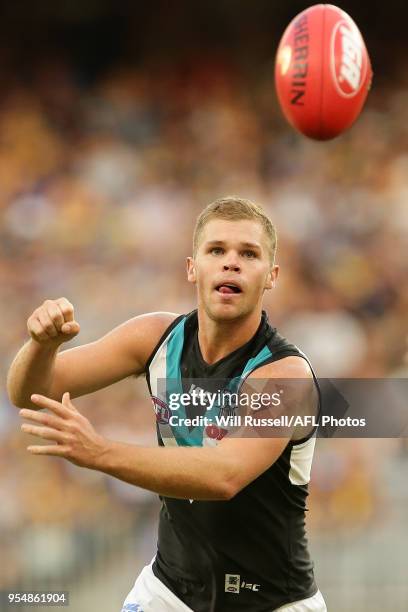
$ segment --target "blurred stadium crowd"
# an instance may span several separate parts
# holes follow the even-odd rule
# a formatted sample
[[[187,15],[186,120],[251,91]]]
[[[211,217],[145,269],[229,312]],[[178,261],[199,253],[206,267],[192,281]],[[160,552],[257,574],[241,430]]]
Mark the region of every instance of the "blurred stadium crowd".
[[[226,55],[206,53],[168,68],[165,62],[139,68],[119,63],[93,83],[84,85],[70,64],[58,57],[40,63],[29,86],[17,78],[8,82],[0,104],[0,319],[2,323],[1,366],[3,381],[13,356],[26,339],[25,320],[45,298],[69,297],[82,328],[78,343],[94,340],[127,318],[152,310],[186,312],[194,307],[194,291],[185,279],[184,258],[191,252],[191,235],[197,213],[211,200],[230,193],[254,199],[268,211],[278,230],[278,262],[282,269],[277,288],[266,296],[265,305],[272,323],[308,353],[320,376],[360,377],[406,376],[405,354],[408,302],[406,243],[408,232],[408,90],[405,83],[370,94],[369,105],[356,125],[345,136],[326,144],[310,142],[288,129],[277,107],[272,80],[272,65],[248,76]],[[115,548],[122,538],[129,538],[146,509],[156,509],[155,497],[96,473],[84,471],[58,460],[33,459],[24,452],[29,438],[20,433],[17,413],[2,390],[0,416],[0,565],[0,589],[30,582],[44,587],[62,576],[75,576],[88,561]],[[320,442],[315,462],[311,520],[311,538],[352,528],[357,531],[392,520],[387,490],[376,487],[375,478],[387,461],[406,460],[401,441],[345,442]],[[143,380],[130,380],[77,402],[100,431],[113,438],[141,443],[154,441],[153,417]]]

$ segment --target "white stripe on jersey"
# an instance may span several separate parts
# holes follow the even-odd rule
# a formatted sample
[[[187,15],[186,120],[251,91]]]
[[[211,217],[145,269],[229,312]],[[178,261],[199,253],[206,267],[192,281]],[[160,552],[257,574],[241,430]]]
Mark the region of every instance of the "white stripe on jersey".
[[[166,403],[166,393],[165,382],[167,374],[166,362],[167,358],[167,346],[171,333],[165,339],[157,351],[149,367],[151,392],[153,396],[157,397]],[[173,434],[172,430],[169,424],[159,423],[159,429],[161,438],[165,446],[178,446]],[[162,388],[159,388],[158,380],[159,381]]]
[[[303,443],[297,445],[293,445],[290,457],[290,463],[289,480],[294,485],[305,485],[309,483],[315,445],[317,437],[313,436]]]

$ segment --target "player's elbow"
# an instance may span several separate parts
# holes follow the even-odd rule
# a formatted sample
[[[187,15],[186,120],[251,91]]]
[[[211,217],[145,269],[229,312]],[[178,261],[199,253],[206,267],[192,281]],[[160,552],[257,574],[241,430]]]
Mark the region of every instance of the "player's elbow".
[[[234,495],[233,491],[228,484],[229,483],[222,482],[220,483],[219,483],[214,492],[214,497],[216,501],[229,501]]]
[[[212,478],[210,485],[213,487],[215,499],[222,501],[230,501],[247,485],[240,462],[237,462],[235,457],[226,456],[224,455],[219,463],[218,478],[216,479]]]
[[[237,475],[233,474],[228,474],[220,481],[217,492],[218,494],[218,499],[222,501],[229,501],[235,497],[240,491],[243,487],[241,482]]]
[[[17,409],[21,409],[26,408],[34,410],[38,410],[40,409],[37,405],[33,404],[29,398],[8,393],[9,399],[11,404],[15,406]]]
[[[236,493],[237,493],[237,489],[233,481],[218,474],[218,478],[212,478],[211,480],[207,480],[203,485],[202,490],[204,494],[203,499],[214,501],[228,501],[233,498]]]
[[[24,408],[28,407],[26,403],[30,403],[30,400],[26,398],[19,394],[11,384],[9,380],[7,380],[7,392],[8,398],[11,404],[17,408]]]
[[[30,396],[20,392],[8,379],[7,382],[7,393],[10,403],[18,409],[27,408],[37,410],[40,408],[31,402]]]

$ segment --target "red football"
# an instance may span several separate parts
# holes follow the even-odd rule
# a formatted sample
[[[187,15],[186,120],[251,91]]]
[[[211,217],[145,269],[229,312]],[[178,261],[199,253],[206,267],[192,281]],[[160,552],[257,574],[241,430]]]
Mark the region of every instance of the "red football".
[[[278,97],[283,112],[290,124],[308,137],[319,140],[327,140],[335,137],[351,126],[358,116],[364,104],[372,79],[371,63],[361,33],[349,15],[337,7],[329,4],[319,4],[310,7],[295,17],[284,32],[278,48],[275,67],[275,80]]]

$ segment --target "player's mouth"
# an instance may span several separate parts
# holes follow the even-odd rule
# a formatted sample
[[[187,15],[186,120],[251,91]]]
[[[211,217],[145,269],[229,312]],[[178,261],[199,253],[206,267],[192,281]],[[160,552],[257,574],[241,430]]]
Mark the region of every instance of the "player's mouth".
[[[215,286],[215,290],[219,293],[223,295],[229,295],[238,294],[242,293],[242,289],[239,284],[238,284],[234,282],[224,282]]]

